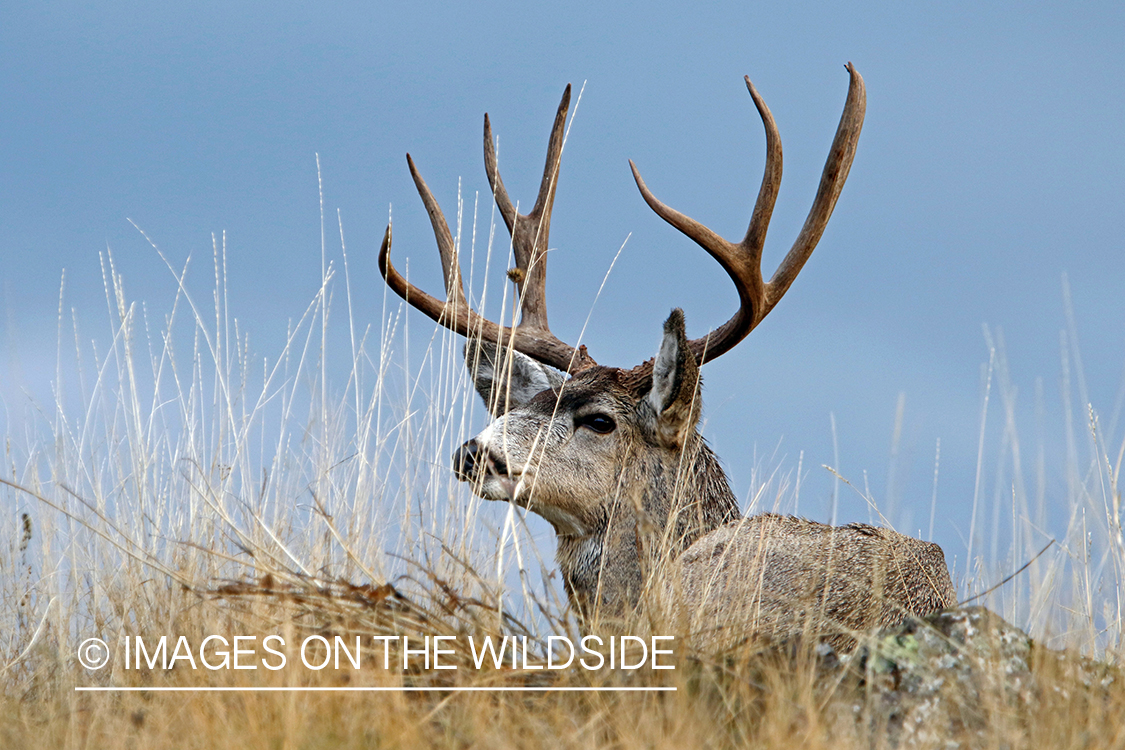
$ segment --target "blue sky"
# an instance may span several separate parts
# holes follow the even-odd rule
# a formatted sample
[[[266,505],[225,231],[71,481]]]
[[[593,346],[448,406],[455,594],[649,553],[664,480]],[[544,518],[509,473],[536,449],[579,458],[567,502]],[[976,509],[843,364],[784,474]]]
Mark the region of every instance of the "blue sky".
[[[657,196],[730,238],[742,237],[760,178],[765,142],[741,76],[749,73],[777,119],[785,151],[785,177],[766,249],[767,275],[787,250],[808,210],[847,89],[846,61],[853,61],[868,83],[868,115],[851,176],[820,246],[782,304],[738,349],[705,368],[706,430],[744,497],[754,456],[778,455],[791,470],[804,450],[802,512],[824,519],[832,491],[830,414],[835,420],[841,473],[896,506],[894,520],[914,532],[928,518],[935,440],[943,441],[936,540],[963,551],[975,479],[986,324],[1005,341],[1022,440],[1046,445],[1049,504],[1059,491],[1065,454],[1059,332],[1068,328],[1061,278],[1068,277],[1085,387],[1113,446],[1120,446],[1125,419],[1114,420],[1125,368],[1125,258],[1119,219],[1125,212],[1125,7],[1119,3],[1015,4],[717,3],[685,10],[684,3],[578,4],[100,3],[5,4],[0,13],[0,387],[10,431],[18,433],[25,391],[45,398],[53,366],[60,273],[67,269],[66,306],[76,308],[90,338],[108,338],[98,253],[110,247],[130,293],[163,312],[176,291],[172,278],[130,218],[177,263],[196,254],[195,284],[208,288],[211,234],[226,232],[232,309],[262,354],[273,353],[320,284],[320,225],[315,154],[320,154],[327,211],[342,213],[360,316],[378,317],[383,292],[374,260],[392,204],[396,262],[432,291],[441,288],[432,235],[404,163],[409,150],[449,215],[455,213],[458,179],[469,206],[481,190],[480,223],[489,218],[481,149],[481,114],[490,112],[508,192],[528,206],[537,188],[550,121],[565,83],[585,86],[566,147],[552,231],[548,296],[553,329],[562,339],[575,339],[613,254],[629,239],[593,315],[586,343],[602,364],[632,365],[655,353],[661,322],[672,306],[684,307],[692,337],[726,320],[738,299],[718,266],[649,211],[634,188],[626,160],[632,157]],[[995,410],[984,459],[989,497],[1002,444]],[[892,487],[887,486],[898,394],[905,393],[903,432]],[[867,520],[865,505],[842,495],[841,520]],[[1075,377],[1071,397],[1084,414]],[[1044,405],[1037,422],[1036,378]]]

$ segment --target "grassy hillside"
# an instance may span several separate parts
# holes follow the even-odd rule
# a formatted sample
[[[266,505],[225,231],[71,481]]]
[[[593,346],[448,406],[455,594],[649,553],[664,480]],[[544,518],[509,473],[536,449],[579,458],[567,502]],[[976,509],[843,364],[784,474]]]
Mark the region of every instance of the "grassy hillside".
[[[0,747],[449,747],[820,746],[880,745],[879,728],[856,713],[850,688],[810,653],[703,654],[678,641],[668,669],[534,669],[563,646],[554,636],[582,639],[553,568],[550,539],[536,538],[520,512],[479,501],[452,479],[447,456],[468,436],[475,396],[463,375],[457,338],[436,332],[429,340],[405,332],[411,317],[393,305],[370,328],[352,314],[346,265],[329,273],[301,319],[291,322],[283,350],[261,358],[228,312],[222,248],[216,248],[214,293],[206,304],[193,298],[179,268],[180,290],[171,308],[157,317],[129,296],[108,252],[104,261],[112,340],[89,346],[76,321],[61,316],[54,402],[30,404],[5,439],[0,498]],[[1101,433],[1095,411],[1072,416],[1071,457],[1059,457],[1061,495],[1049,499],[1069,518],[1062,528],[1037,528],[1041,515],[1014,479],[1010,506],[1000,519],[1009,549],[980,551],[956,573],[963,599],[980,592],[1014,561],[1035,561],[1007,584],[977,600],[1032,633],[1041,644],[1114,663],[1122,657],[1122,592],[1125,586],[1120,473],[1125,441]],[[1110,747],[1125,744],[1125,688],[1119,680],[1102,686],[1036,651],[1032,701],[1013,707],[1000,693],[973,696],[986,719],[985,746]],[[358,663],[314,669],[300,660],[299,645],[311,636],[362,648]],[[764,472],[749,494],[793,507],[792,466]],[[514,638],[527,653],[513,665],[474,664],[482,638]],[[406,636],[420,650],[426,636],[447,636],[440,657],[458,669],[428,669],[422,654],[402,656],[401,642],[371,639]],[[81,645],[94,636],[107,642],[111,659],[101,669],[86,669],[77,658]],[[412,688],[402,691],[158,691],[173,688]],[[1007,474],[1020,476],[1019,454],[1005,430]],[[1002,352],[988,367],[1003,397]],[[313,665],[326,656],[315,637],[305,655]],[[226,654],[252,668],[208,667]],[[1003,683],[1006,665],[998,660],[985,666]],[[147,688],[140,691],[86,692],[88,687]],[[271,635],[286,664],[263,648]],[[947,700],[970,700],[952,685]],[[137,637],[147,649],[137,669]],[[1040,557],[1044,537],[1057,542]],[[170,670],[158,660],[178,655]]]

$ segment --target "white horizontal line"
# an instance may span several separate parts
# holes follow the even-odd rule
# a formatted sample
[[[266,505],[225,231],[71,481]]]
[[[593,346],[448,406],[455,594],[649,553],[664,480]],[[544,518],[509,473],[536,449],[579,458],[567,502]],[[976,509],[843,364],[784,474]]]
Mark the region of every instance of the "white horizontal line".
[[[482,687],[472,686],[450,687],[385,687],[371,686],[367,687],[273,686],[241,687],[220,686],[210,687],[176,687],[168,686],[146,687],[136,687],[76,686],[74,691],[89,692],[673,692],[677,691],[677,687],[564,687],[514,686]]]

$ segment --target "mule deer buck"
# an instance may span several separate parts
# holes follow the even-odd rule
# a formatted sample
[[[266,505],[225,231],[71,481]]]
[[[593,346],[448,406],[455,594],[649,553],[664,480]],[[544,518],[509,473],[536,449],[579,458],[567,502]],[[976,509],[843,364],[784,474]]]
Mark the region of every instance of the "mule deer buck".
[[[484,120],[485,167],[495,200],[510,234],[516,267],[508,272],[517,287],[521,320],[512,328],[489,321],[471,309],[464,294],[456,247],[439,205],[408,154],[409,169],[432,222],[444,274],[446,298],[443,302],[409,284],[390,262],[391,228],[388,224],[379,255],[379,268],[389,286],[411,305],[445,327],[469,338],[464,352],[470,374],[495,421],[454,453],[454,471],[483,498],[514,503],[542,516],[556,529],[558,562],[569,599],[585,622],[657,610],[706,644],[734,645],[744,640],[783,642],[809,635],[848,647],[857,632],[956,604],[941,547],[864,523],[836,527],[769,513],[743,518],[718,460],[697,430],[701,409],[699,366],[728,352],[767,316],[791,285],[823,233],[852,164],[865,112],[865,88],[859,73],[848,64],[851,87],[811,211],[797,239],[771,280],[764,282],[759,261],[782,174],[781,143],[772,114],[747,76],[746,85],[766,129],[766,170],[745,238],[735,245],[653,197],[631,160],[634,179],[645,201],[662,218],[704,248],[725,269],[737,288],[741,306],[728,322],[700,338],[687,340],[683,312],[675,309],[663,325],[663,339],[655,358],[628,370],[598,365],[582,345],[576,349],[555,337],[548,328],[545,288],[548,236],[570,94],[568,84],[556,114],[537,200],[529,214],[518,214],[500,178],[488,115]]]

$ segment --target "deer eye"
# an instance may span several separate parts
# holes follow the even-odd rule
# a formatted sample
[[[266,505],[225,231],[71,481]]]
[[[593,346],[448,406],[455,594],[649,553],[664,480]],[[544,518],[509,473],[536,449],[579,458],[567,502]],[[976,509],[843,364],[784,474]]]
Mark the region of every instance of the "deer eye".
[[[585,427],[598,434],[607,434],[613,431],[616,427],[615,421],[607,415],[599,413],[594,413],[575,418],[576,427]]]

